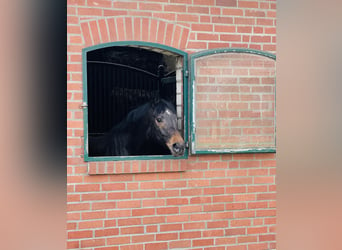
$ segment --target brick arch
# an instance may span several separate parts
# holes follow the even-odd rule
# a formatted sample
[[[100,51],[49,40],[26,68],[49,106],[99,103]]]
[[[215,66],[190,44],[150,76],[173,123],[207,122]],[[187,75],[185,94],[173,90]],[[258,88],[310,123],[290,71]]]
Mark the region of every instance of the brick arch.
[[[81,28],[84,40],[85,46],[91,46],[103,43],[119,41],[141,41],[158,43],[182,50],[186,49],[187,42],[189,37],[190,29],[187,27],[164,21],[159,19],[143,17],[119,16],[117,17],[113,17],[87,21],[81,23]]]

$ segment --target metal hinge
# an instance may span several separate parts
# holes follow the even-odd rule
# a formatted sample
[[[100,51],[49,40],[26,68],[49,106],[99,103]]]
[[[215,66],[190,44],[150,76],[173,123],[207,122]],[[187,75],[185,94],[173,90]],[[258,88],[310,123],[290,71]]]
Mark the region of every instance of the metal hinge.
[[[83,109],[88,107],[87,103],[85,102],[83,102],[81,106],[80,104],[80,108],[82,108]]]
[[[185,142],[185,146],[188,150],[189,146],[189,142],[187,142],[189,141]]]
[[[188,70],[184,70],[184,74],[186,78],[187,76],[187,79],[189,75],[189,71]]]

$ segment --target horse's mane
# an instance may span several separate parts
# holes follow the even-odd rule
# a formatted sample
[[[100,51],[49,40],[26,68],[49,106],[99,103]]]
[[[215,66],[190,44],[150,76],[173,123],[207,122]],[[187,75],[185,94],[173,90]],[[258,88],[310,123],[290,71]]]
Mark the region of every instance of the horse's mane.
[[[136,123],[140,121],[146,114],[150,106],[150,102],[148,102],[130,111],[123,120],[122,120],[110,130],[112,131],[110,132],[119,131],[117,132],[122,131],[124,130],[131,125]]]

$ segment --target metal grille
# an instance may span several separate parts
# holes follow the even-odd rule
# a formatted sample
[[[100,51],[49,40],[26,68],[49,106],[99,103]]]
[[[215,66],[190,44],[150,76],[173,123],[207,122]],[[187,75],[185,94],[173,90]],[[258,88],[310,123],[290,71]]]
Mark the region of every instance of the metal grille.
[[[159,97],[167,99],[175,104],[175,81],[165,81],[162,74],[156,75],[140,69],[125,65],[110,62],[92,61],[88,61],[87,66],[88,112],[89,118],[88,123],[89,134],[102,134],[118,123],[126,116],[129,111],[154,98]]]

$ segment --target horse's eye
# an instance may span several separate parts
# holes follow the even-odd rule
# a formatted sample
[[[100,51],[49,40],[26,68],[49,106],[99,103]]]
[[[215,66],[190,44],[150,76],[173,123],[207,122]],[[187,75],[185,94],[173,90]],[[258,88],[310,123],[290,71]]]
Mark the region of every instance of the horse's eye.
[[[160,118],[158,118],[156,119],[158,123],[162,122],[162,119]]]

